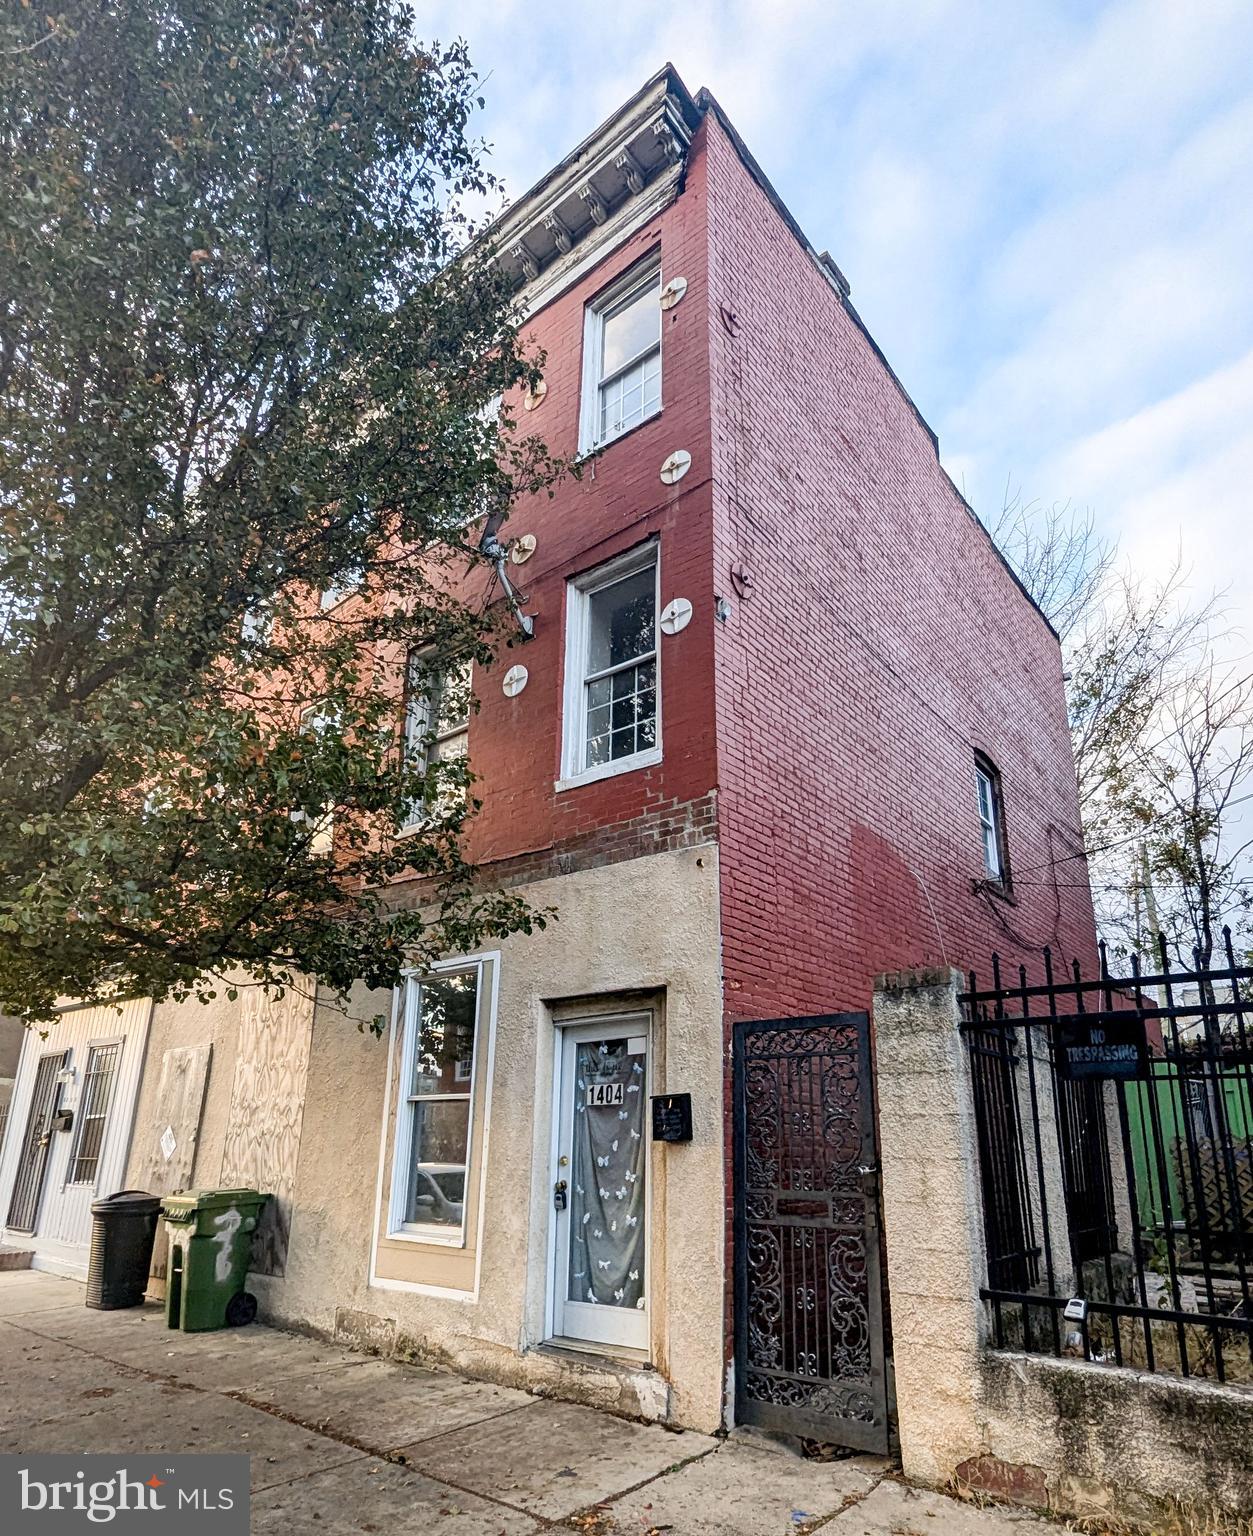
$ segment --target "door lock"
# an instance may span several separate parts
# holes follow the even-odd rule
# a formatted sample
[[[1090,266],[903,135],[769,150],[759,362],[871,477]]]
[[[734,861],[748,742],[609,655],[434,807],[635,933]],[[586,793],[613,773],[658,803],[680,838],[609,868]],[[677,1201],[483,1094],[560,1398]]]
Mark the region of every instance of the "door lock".
[[[568,1204],[568,1190],[567,1181],[563,1179],[556,1182],[553,1190],[554,1206],[557,1211],[562,1211],[566,1209]]]

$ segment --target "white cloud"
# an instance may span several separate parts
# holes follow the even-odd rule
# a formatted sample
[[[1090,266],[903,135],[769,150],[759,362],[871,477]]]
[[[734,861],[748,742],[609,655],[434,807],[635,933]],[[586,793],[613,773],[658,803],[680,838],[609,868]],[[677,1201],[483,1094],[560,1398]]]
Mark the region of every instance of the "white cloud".
[[[1226,590],[1232,614],[1253,615],[1253,568],[1247,558],[1253,526],[1253,351],[1133,415],[1072,444],[1049,469],[1060,483],[1084,484],[1101,503],[1118,511],[1114,524],[1135,567],[1158,576],[1166,571],[1182,547],[1195,591]]]
[[[1253,7],[1244,0],[1119,0],[1065,7],[1052,0],[877,0],[696,0],[682,7],[641,0],[629,7],[527,6],[520,0],[448,0],[423,9],[421,27],[433,37],[464,34],[488,78],[485,126],[513,195],[525,189],[670,57],[692,88],[709,85],[818,247],[829,246],[852,281],[854,299],[910,391],[940,433],[946,460],[980,510],[997,507],[1007,476],[1046,501],[1069,496],[1089,505],[1146,562],[1174,551],[1179,528],[1196,573],[1220,570],[1249,518],[1242,487],[1253,483],[1253,286],[1247,281],[1253,234]]]

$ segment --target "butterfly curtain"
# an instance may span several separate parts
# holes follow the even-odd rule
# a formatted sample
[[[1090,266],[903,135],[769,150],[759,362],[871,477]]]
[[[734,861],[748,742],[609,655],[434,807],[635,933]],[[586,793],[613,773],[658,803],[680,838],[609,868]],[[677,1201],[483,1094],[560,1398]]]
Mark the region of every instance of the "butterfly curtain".
[[[570,1197],[571,1224],[569,1300],[644,1309],[645,1222],[645,1059],[643,1054],[629,1054],[627,1039],[579,1043],[576,1053],[572,1169]],[[611,1102],[588,1103],[589,1096]]]

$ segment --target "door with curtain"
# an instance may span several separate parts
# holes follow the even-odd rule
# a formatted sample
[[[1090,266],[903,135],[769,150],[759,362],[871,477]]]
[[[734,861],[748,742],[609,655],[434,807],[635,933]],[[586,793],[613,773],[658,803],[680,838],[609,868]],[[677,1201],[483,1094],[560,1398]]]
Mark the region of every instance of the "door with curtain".
[[[562,1028],[555,1104],[557,1119],[552,1189],[555,1215],[554,1253],[550,1276],[551,1326],[553,1337],[613,1347],[648,1350],[648,1127],[650,1014],[637,1012]]]

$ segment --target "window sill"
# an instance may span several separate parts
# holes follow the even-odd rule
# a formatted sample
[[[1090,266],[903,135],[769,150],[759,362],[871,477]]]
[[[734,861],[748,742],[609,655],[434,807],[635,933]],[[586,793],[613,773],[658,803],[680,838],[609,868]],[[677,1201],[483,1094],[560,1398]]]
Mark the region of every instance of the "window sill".
[[[615,445],[661,417],[664,409],[661,405],[657,409],[637,422],[614,435],[598,442],[580,444],[576,460],[580,464],[585,464],[596,458]]]
[[[986,877],[981,877],[972,882],[974,890],[979,893],[987,895],[1008,905],[1014,907],[1018,906],[1018,900],[1011,886],[1001,881]]]
[[[394,840],[399,841],[424,833],[429,833],[439,826],[439,816],[433,815],[427,818],[399,827],[394,834]]]
[[[401,840],[431,831],[435,824],[435,818],[432,817],[409,823],[398,828],[394,835],[396,840]]]
[[[386,1239],[438,1247],[465,1249],[466,1243],[464,1231],[455,1235],[448,1233],[445,1229],[405,1225],[386,1232]]]
[[[656,747],[646,751],[613,761],[555,781],[554,790],[559,793],[640,769],[660,764],[662,760],[662,748]]]

